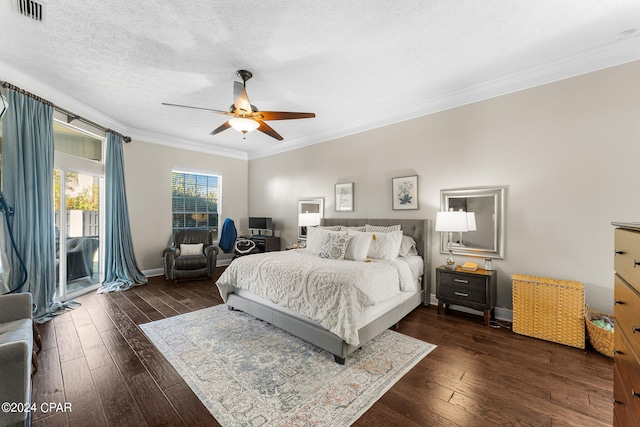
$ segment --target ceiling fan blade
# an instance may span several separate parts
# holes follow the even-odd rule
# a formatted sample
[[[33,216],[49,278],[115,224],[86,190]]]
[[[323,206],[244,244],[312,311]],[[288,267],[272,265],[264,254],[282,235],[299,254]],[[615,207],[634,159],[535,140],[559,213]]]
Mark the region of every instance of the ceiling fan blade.
[[[264,111],[263,111],[259,111],[254,114],[262,116],[262,120],[286,120],[295,119],[314,118],[316,113],[289,112]]]
[[[221,125],[210,133],[210,135],[215,135],[231,127],[231,126],[228,121],[226,121]]]
[[[178,104],[166,103],[162,103],[162,105],[170,106],[187,108],[196,109],[214,112],[219,114],[230,115],[232,116],[233,114],[227,111],[218,110],[214,109],[199,107],[183,105]]]
[[[259,121],[260,125],[257,130],[262,132],[278,140],[283,140],[283,137],[280,135],[273,129],[268,125],[262,121]]]
[[[243,111],[249,114],[252,112],[251,104],[250,103],[243,83],[238,82],[234,80],[234,108],[237,110]]]

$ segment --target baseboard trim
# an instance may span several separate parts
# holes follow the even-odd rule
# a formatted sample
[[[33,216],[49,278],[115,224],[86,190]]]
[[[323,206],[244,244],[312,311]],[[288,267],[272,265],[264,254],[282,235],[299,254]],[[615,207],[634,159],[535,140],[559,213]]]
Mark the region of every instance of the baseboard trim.
[[[157,269],[143,270],[142,272],[145,276],[146,277],[152,277],[161,276],[165,273],[164,272],[163,268],[155,268]]]
[[[156,269],[143,270],[142,272],[145,277],[155,277],[164,275],[164,269],[162,268],[154,268]],[[231,258],[227,259],[218,260],[216,264],[217,267],[223,266],[227,266],[231,263],[232,259]]]
[[[502,307],[494,307],[494,315],[497,320],[512,322],[513,320],[513,311],[510,309]],[[455,310],[471,314],[483,315],[483,312],[465,307],[456,305],[451,305]],[[438,300],[434,294],[432,294],[430,300],[430,305],[438,306]]]

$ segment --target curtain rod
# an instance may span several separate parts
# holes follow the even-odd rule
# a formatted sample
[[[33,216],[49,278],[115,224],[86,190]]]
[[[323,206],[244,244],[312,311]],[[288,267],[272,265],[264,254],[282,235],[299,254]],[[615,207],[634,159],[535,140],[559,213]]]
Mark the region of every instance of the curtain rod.
[[[5,81],[2,81],[2,87],[13,90],[52,107],[59,112],[67,116],[67,122],[69,125],[72,121],[77,120],[89,125],[93,126],[105,132],[110,132],[122,138],[126,144],[127,143],[131,142],[131,138],[113,130],[104,127],[96,123],[86,119],[69,111],[57,106],[51,102],[14,85]]]

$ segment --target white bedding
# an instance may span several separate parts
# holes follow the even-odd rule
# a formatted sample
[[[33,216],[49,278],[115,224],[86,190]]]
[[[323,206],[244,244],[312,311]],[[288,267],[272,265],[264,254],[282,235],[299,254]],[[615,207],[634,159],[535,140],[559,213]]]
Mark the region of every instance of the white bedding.
[[[237,288],[248,290],[259,296],[315,321],[343,339],[349,344],[360,345],[357,330],[359,315],[363,309],[394,297],[404,290],[415,292],[415,282],[410,265],[401,258],[394,260],[374,260],[370,262],[335,260],[321,258],[304,250],[270,252],[237,258],[227,268],[216,283],[224,300]]]

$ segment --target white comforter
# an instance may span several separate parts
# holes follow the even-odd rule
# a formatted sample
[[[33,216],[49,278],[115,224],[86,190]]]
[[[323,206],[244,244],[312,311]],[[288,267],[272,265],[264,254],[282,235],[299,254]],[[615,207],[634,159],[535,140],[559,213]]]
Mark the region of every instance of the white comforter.
[[[410,268],[402,260],[363,262],[323,259],[304,250],[292,250],[259,254],[237,258],[229,265],[216,283],[223,299],[236,288],[245,289],[317,322],[350,344],[359,345],[359,341],[356,325],[359,313],[366,307],[388,299],[413,286]]]

